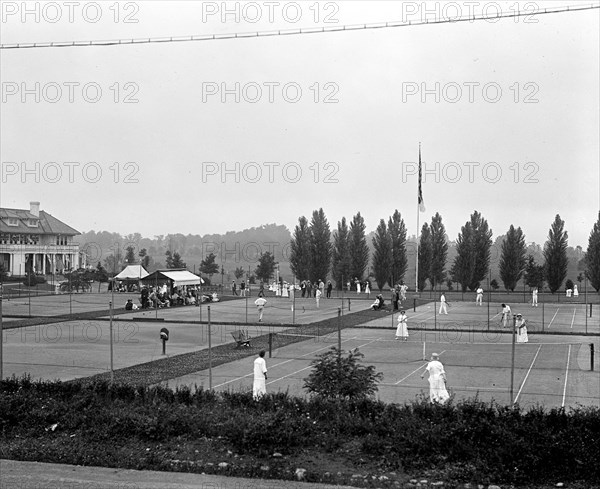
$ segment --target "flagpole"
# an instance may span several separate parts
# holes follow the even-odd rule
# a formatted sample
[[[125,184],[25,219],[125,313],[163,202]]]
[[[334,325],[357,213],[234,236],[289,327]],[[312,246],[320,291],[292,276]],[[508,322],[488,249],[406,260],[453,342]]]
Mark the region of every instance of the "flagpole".
[[[419,251],[420,230],[419,223],[419,218],[421,203],[421,154],[421,144],[419,141],[419,177],[417,191],[417,221],[416,242],[416,264],[415,289],[415,293],[418,293],[418,279],[419,257],[418,255]]]
[[[415,293],[418,293],[418,279],[419,259],[419,255],[418,257],[419,249],[420,234],[419,221],[420,208],[419,206],[418,199],[417,202],[417,217],[416,221],[417,225],[416,240],[416,266],[415,289]]]

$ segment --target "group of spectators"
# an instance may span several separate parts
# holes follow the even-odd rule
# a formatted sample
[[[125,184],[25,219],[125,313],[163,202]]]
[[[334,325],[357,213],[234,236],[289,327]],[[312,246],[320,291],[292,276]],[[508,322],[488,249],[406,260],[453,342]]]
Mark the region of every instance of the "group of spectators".
[[[176,286],[170,287],[166,284],[155,287],[142,287],[140,297],[141,309],[160,308],[187,305],[196,305],[200,302],[218,302],[219,300],[217,293],[207,294],[202,294],[199,286]],[[130,298],[125,307],[126,310],[135,310],[139,308]]]
[[[331,294],[333,287],[331,281],[327,281],[327,285],[320,279],[313,283],[309,280],[303,280],[300,285],[301,295],[302,298],[306,298],[317,297],[317,291],[320,291],[322,297],[326,293],[326,298],[331,298]]]

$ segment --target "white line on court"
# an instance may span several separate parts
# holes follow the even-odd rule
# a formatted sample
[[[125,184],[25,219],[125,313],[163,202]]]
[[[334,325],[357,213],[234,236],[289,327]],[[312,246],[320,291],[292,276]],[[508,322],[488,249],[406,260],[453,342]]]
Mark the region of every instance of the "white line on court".
[[[514,400],[514,403],[516,403],[521,392],[524,386],[531,371],[539,353],[542,347],[542,345],[540,345],[534,357],[525,377],[516,396]]]
[[[269,382],[267,382],[267,385],[274,383],[297,374],[305,370],[312,368],[310,365],[308,366],[303,368],[286,375],[276,379],[274,379]],[[374,342],[379,340],[379,338],[373,340],[363,344],[356,347],[354,348],[360,348]],[[291,359],[290,360],[283,362],[284,364],[295,359]],[[350,338],[350,340],[359,339],[356,337],[352,337],[354,338]]]
[[[573,315],[570,327],[572,330],[574,322],[576,313],[576,308],[574,308]]]
[[[425,363],[410,373],[400,380],[393,384],[393,385],[397,385],[399,384],[411,376],[415,373],[422,369],[426,366],[428,362]],[[439,354],[441,355],[447,351],[445,350],[444,350]]]
[[[461,386],[456,386],[452,385],[454,386],[448,387],[454,391],[458,391],[477,392],[477,391],[484,392],[506,392],[507,388],[497,387],[483,387]],[[421,385],[407,384],[403,384],[401,388],[412,388],[421,389],[424,387]],[[393,384],[385,383],[379,383],[378,386],[391,387],[397,386],[396,382]]]
[[[299,356],[299,357],[286,360],[282,362],[273,365],[269,367],[271,369],[276,367],[290,362],[302,357],[311,355],[322,350],[331,347],[329,346],[317,349]],[[213,389],[236,381],[241,380],[247,377],[251,377],[255,374],[251,373],[240,377],[235,378],[217,385],[212,387]],[[341,342],[344,342],[356,339],[356,337],[351,338],[345,339]]]
[[[275,368],[303,357],[305,357],[330,347],[332,345],[328,345],[328,346],[314,350],[299,356],[295,358],[291,358],[282,362],[277,363],[274,365],[272,365],[268,368]],[[246,377],[250,377],[254,376],[254,373],[243,375],[235,378],[214,386],[213,389],[215,389],[224,385],[230,384],[239,380],[245,379]],[[358,338],[354,336],[341,341],[344,343],[347,341],[355,340]],[[381,338],[377,338],[375,341],[379,340]],[[268,383],[269,383],[276,381],[274,380]],[[372,341],[368,342],[372,344]]]
[[[564,386],[563,391],[563,395],[562,399],[561,408],[565,406],[566,393],[568,377],[570,359],[571,351],[571,345],[569,345],[567,358],[566,369]]]
[[[556,317],[560,309],[560,307],[558,307],[552,319],[549,323],[548,325],[548,329],[549,329],[552,323]]]

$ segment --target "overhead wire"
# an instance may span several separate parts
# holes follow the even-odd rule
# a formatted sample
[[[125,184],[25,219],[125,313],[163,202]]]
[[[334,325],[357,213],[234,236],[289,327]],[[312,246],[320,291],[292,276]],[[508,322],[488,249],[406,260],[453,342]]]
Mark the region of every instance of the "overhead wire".
[[[67,41],[52,41],[29,43],[12,43],[0,44],[2,50],[51,48],[120,46],[129,45],[163,43],[210,41],[267,37],[345,32],[403,27],[411,27],[423,25],[435,25],[462,22],[469,22],[485,20],[489,21],[499,19],[585,11],[595,9],[600,9],[600,4],[590,4],[592,5],[566,6],[547,8],[535,12],[527,11],[521,11],[499,12],[495,15],[472,15],[455,18],[450,18],[430,20],[426,18],[418,21],[399,21],[320,27],[289,29],[283,29],[268,31],[237,32],[231,33],[163,37],[151,37],[126,39]]]

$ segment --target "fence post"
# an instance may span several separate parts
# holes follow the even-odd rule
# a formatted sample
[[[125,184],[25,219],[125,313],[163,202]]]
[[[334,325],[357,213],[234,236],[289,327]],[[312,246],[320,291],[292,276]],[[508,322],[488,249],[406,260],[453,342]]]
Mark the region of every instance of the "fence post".
[[[207,313],[208,317],[207,321],[208,337],[208,349],[209,371],[209,390],[212,390],[212,350],[211,327],[211,315],[210,310],[211,310],[210,306],[207,306]]]
[[[341,308],[338,308],[338,348],[341,355]]]
[[[544,318],[545,306],[545,302],[542,302],[542,332],[544,332]]]
[[[514,400],[514,375],[515,353],[515,345],[516,337],[515,332],[516,322],[516,318],[517,317],[513,316],[512,335],[512,342],[511,365],[511,371],[510,394],[510,403],[512,407]]]
[[[590,370],[593,371],[594,371],[594,344],[592,343],[591,342],[589,346],[590,348]]]
[[[109,302],[110,318],[109,330],[110,342],[110,369],[111,375],[110,374],[111,381],[111,385],[114,381],[114,365],[113,360],[114,356],[113,351],[113,302],[111,301]]]
[[[273,333],[269,333],[268,336],[268,346],[269,358],[273,357],[272,356],[272,339]]]
[[[2,310],[3,292],[3,285],[0,284],[0,384],[3,379],[3,314]]]

